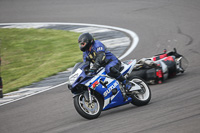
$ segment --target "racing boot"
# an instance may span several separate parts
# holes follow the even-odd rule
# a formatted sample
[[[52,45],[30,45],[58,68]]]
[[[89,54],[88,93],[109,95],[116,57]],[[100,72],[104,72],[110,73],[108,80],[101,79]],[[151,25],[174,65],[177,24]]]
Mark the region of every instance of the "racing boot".
[[[123,75],[121,75],[117,78],[116,79],[121,82],[124,87],[124,88],[127,93],[132,87],[133,86],[132,83],[131,84],[128,80],[127,81]]]
[[[130,92],[128,91],[133,87],[132,83],[127,80],[125,80],[121,83],[126,87],[124,87],[126,92]]]
[[[119,82],[121,82],[124,89],[122,89],[122,94],[125,102],[126,101],[128,100],[128,95],[127,94],[132,87],[133,86],[128,80],[127,81],[123,75],[120,75],[120,76],[116,78]]]

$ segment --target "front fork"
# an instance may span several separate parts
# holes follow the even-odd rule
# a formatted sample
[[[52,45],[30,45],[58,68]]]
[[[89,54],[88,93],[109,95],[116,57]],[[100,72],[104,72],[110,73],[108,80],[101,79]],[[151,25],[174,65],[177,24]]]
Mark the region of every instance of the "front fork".
[[[92,102],[92,99],[91,90],[88,86],[88,90],[89,100],[89,104],[93,103]]]
[[[88,91],[86,91],[83,93],[84,97],[86,100],[86,102],[87,100],[89,104],[92,104],[92,97],[91,90],[88,86]]]

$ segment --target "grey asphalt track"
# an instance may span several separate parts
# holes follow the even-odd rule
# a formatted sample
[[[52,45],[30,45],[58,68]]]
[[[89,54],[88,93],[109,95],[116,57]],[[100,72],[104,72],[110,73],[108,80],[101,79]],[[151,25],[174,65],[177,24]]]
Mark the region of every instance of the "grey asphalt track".
[[[136,48],[126,59],[148,57],[161,52],[165,48],[170,50],[174,47],[189,60],[189,66],[186,72],[182,75],[176,77],[167,81],[163,84],[150,86],[152,90],[152,99],[149,105],[142,107],[136,107],[129,104],[125,106],[102,112],[101,116],[97,119],[89,121],[78,115],[73,106],[72,95],[66,88],[66,86],[61,86],[52,90],[0,107],[0,132],[5,133],[77,133],[111,133],[109,132],[124,133],[128,132],[135,133],[196,133],[200,132],[200,70],[200,16],[200,0],[147,0],[100,0],[75,0],[71,1],[67,0],[43,0],[39,1],[23,0],[0,0],[0,23],[17,22],[66,22],[89,23],[115,26],[125,28],[133,31],[137,33],[140,39],[139,45]]]

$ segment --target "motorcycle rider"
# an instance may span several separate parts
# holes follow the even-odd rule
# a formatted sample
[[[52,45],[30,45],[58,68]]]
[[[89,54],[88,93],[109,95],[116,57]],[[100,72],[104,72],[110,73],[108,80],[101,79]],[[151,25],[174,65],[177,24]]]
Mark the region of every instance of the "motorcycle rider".
[[[125,79],[125,77],[121,74],[119,70],[121,66],[121,63],[116,56],[106,49],[105,45],[99,41],[98,40],[94,40],[93,36],[89,33],[84,33],[80,35],[78,39],[79,46],[81,51],[83,51],[83,61],[88,64],[93,63],[92,69],[91,67],[89,75],[95,75],[96,71],[101,67],[105,67],[105,71],[107,75],[114,78],[119,81],[125,86],[125,90],[127,91],[131,89],[132,85],[129,81]]]

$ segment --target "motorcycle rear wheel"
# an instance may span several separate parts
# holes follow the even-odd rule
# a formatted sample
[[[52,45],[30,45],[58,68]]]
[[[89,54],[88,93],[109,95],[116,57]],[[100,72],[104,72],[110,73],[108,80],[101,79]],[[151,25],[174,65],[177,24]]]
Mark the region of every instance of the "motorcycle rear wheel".
[[[100,117],[98,116],[102,113],[101,112],[103,106],[100,98],[94,95],[92,95],[92,99],[93,99],[91,104],[86,100],[83,94],[81,94],[74,97],[74,105],[77,112],[83,117],[87,119],[94,119],[98,117]]]
[[[151,91],[148,85],[142,78],[136,77],[132,77],[130,81],[132,81],[139,85],[142,89],[138,91],[137,91],[131,95],[132,99],[133,99],[131,103],[136,106],[143,106],[149,103],[151,99]]]

